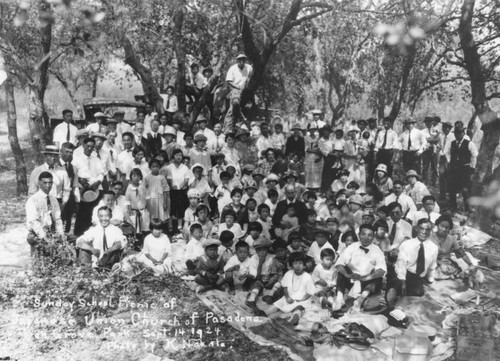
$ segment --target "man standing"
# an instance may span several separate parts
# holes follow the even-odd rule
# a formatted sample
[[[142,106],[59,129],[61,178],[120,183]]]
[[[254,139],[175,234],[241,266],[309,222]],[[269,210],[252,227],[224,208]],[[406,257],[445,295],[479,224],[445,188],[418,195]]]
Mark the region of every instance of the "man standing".
[[[368,224],[362,224],[359,229],[359,238],[360,242],[356,242],[347,247],[341,254],[338,259],[335,266],[338,271],[337,286],[338,293],[337,300],[343,304],[343,297],[352,287],[354,281],[360,281],[361,285],[361,294],[353,304],[353,311],[360,311],[363,304],[368,296],[380,293],[382,286],[383,277],[387,270],[384,254],[378,246],[373,244],[374,237],[375,233],[372,225]]]
[[[59,238],[63,238],[63,225],[61,220],[61,216],[59,204],[56,198],[49,194],[53,185],[53,175],[47,171],[43,171],[38,176],[38,191],[29,197],[26,204],[26,217],[28,232],[27,241],[31,247],[31,255],[34,255],[38,247],[43,250],[43,246],[46,242],[51,234]]]
[[[130,132],[125,132],[122,136],[123,149],[116,158],[117,179],[122,182],[125,189],[128,184],[128,179],[131,169],[130,165],[133,164],[134,157],[132,156],[134,142],[133,144],[134,135]]]
[[[78,130],[77,127],[72,124],[73,120],[73,110],[66,109],[62,111],[63,117],[63,122],[55,127],[53,133],[53,143],[59,148],[62,144],[66,142],[70,142],[76,145],[77,143],[76,135]]]
[[[148,134],[151,132],[152,128],[152,124],[151,124],[153,120],[158,119],[158,113],[154,111],[154,107],[152,103],[149,102],[145,104],[145,111],[144,116],[145,114],[144,123],[145,133]]]
[[[478,153],[476,145],[472,142],[464,138],[465,132],[465,128],[460,124],[456,124],[454,130],[455,140],[451,142],[451,146],[447,152],[447,158],[450,159],[448,181],[450,204],[452,210],[456,210],[457,206],[456,193],[462,193],[464,201],[465,210],[469,209],[467,202],[471,189],[471,176],[473,173],[476,165]]]
[[[110,152],[103,147],[104,143],[108,138],[103,134],[98,132],[93,134],[93,138],[95,142],[94,150],[97,157],[101,164],[104,169],[104,188],[107,189],[109,184],[116,176],[116,168],[115,164],[112,160]]]
[[[443,133],[440,139],[439,160],[438,162],[439,166],[439,192],[440,200],[444,201],[448,192],[447,181],[448,169],[450,161],[450,155],[449,151],[451,144],[455,139],[453,133],[451,133],[452,125],[450,122],[442,122],[442,129]]]
[[[322,111],[318,109],[316,109],[312,111],[313,119],[311,123],[309,125],[308,123],[307,129],[319,129],[323,128],[326,124],[327,123],[322,120],[321,119]]]
[[[80,249],[80,260],[82,264],[92,264],[93,267],[111,268],[116,263],[120,261],[120,256],[122,251],[126,246],[126,239],[121,230],[117,227],[111,224],[112,212],[108,207],[104,206],[98,209],[98,214],[99,224],[89,229],[80,237],[76,240],[76,247]]]
[[[141,122],[137,122],[134,126],[134,139],[135,147],[141,147],[147,151],[148,145],[147,140],[144,136],[144,124]],[[148,156],[148,154],[145,155]]]
[[[152,159],[161,152],[162,148],[166,142],[163,138],[160,131],[160,121],[157,119],[153,119],[151,122],[151,131],[147,135],[147,151],[150,155]]]
[[[53,185],[51,188],[51,195],[57,199],[61,207],[64,208],[70,196],[72,185],[65,169],[59,164],[59,151],[55,145],[47,145],[42,152],[45,158],[45,163],[35,168],[30,175],[29,188],[29,195],[35,194],[39,189],[39,176],[41,173],[46,171],[52,174],[52,179]]]
[[[422,131],[426,137],[427,141],[427,145],[426,149],[422,155],[422,181],[430,181],[430,184],[435,184],[437,180],[438,175],[437,162],[437,152],[440,140],[440,135],[437,129],[433,125],[434,117],[425,117],[424,121],[426,128]],[[428,176],[430,171],[430,177]]]
[[[226,137],[222,132],[222,126],[220,123],[216,123],[213,128],[214,136],[212,139],[207,137],[208,138],[207,143],[207,149],[210,155],[212,156],[216,154],[221,152],[222,148],[226,145],[225,141],[225,137]]]
[[[400,143],[402,147],[403,161],[403,166],[405,174],[409,170],[413,169],[417,171],[420,175],[420,168],[421,156],[427,146],[425,137],[423,133],[419,130],[415,128],[415,120],[412,118],[407,118],[404,123],[407,129],[400,135]]]
[[[66,170],[71,186],[71,190],[68,201],[65,206],[61,211],[62,213],[61,217],[64,225],[64,230],[66,234],[70,232],[73,214],[77,214],[80,202],[80,194],[78,176],[77,169],[72,165],[74,145],[70,142],[62,143],[61,149],[60,162],[62,167]]]
[[[393,121],[389,117],[385,117],[383,121],[383,129],[380,130],[377,135],[374,149],[375,153],[375,157],[377,164],[382,163],[388,165],[388,175],[391,176],[392,174],[392,162],[394,151],[394,149],[398,149],[398,135],[392,128]]]
[[[80,183],[82,187],[81,193],[83,200],[85,191],[89,190],[98,193],[102,190],[102,184],[105,174],[105,170],[95,152],[95,139],[89,137],[84,140],[83,153],[81,156],[75,157],[73,164],[77,169]],[[74,233],[77,237],[80,235],[90,227],[91,221],[92,210],[98,202],[98,198],[91,202],[82,202],[79,208],[75,223]]]
[[[434,275],[437,264],[438,248],[434,242],[430,240],[431,231],[433,226],[428,219],[422,219],[418,222],[417,229],[417,238],[413,238],[405,241],[400,245],[398,257],[395,267],[395,274],[388,275],[387,279],[387,283],[388,290],[386,296],[387,301],[390,306],[394,305],[398,296],[424,296],[424,282],[430,283],[434,282]]]
[[[237,120],[240,119],[242,123],[247,121],[244,115],[242,114],[240,104],[241,99],[240,99],[242,90],[244,89],[252,74],[253,69],[251,65],[245,63],[247,59],[246,55],[240,53],[236,58],[237,63],[230,67],[226,76],[226,81],[230,88],[229,98],[231,103],[224,120],[224,134],[235,132],[235,125]]]

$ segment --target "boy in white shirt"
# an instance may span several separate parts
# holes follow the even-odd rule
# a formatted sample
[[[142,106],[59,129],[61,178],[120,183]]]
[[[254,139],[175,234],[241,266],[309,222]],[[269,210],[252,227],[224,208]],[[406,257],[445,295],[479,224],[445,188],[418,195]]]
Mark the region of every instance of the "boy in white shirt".
[[[249,247],[247,243],[243,241],[236,242],[236,254],[229,259],[224,267],[226,283],[227,282],[229,286],[228,294],[235,295],[235,284],[242,285],[244,291],[248,291],[250,286],[257,274],[257,270],[251,260],[249,253]]]

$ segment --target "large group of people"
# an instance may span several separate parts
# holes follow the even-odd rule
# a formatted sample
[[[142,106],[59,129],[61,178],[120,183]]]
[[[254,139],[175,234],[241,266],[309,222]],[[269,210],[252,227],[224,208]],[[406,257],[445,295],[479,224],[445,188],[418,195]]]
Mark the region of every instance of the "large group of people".
[[[96,123],[74,123],[71,109],[63,112],[63,122],[53,130],[53,144],[44,148],[45,163],[35,168],[30,176],[29,197],[26,206],[29,242],[35,255],[53,240],[73,238],[80,262],[107,269],[132,251],[139,255],[138,260],[156,275],[172,271],[171,240],[183,239],[186,244],[183,260],[201,292],[211,289],[227,290],[231,294],[241,288],[248,293],[246,304],[257,314],[264,314],[256,302],[265,289],[263,301],[271,305],[266,314],[281,310],[297,318],[313,297],[318,297],[322,306],[334,310],[342,308],[349,294],[357,296],[352,308],[363,311],[367,297],[383,293],[388,304],[393,306],[399,297],[406,295],[423,296],[425,283],[460,276],[472,263],[463,248],[451,214],[457,211],[457,194],[462,194],[465,212],[478,152],[461,122],[442,122],[439,117],[425,117],[423,129],[418,129],[413,118],[404,119],[404,132],[397,134],[389,117],[381,120],[382,125],[374,118],[329,125],[320,110],[313,110],[311,118],[293,121],[279,117],[255,120],[244,118],[239,102],[240,94],[253,70],[242,54],[226,76],[231,89],[229,113],[213,126],[201,115],[190,130],[178,110],[173,86],[164,95],[163,112],[155,113],[151,104],[137,110],[137,119],[125,121],[123,112],[116,111],[110,118],[101,112],[94,114]],[[199,97],[207,80],[196,63],[192,68],[189,96]],[[404,168],[404,178],[395,178],[395,168]],[[402,152],[402,164],[395,164],[395,152]],[[132,239],[125,236],[124,227],[134,230]]]

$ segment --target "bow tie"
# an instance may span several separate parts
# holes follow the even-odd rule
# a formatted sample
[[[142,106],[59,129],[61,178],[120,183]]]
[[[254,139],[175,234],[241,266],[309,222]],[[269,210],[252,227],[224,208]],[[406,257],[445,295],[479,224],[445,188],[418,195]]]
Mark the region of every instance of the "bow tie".
[[[370,250],[366,247],[362,246],[358,247],[365,252],[366,255],[369,251]]]

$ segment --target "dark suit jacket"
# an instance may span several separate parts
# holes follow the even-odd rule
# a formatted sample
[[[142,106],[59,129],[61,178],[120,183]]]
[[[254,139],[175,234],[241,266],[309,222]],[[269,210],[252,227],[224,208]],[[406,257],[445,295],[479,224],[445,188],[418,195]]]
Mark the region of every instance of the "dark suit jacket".
[[[288,203],[287,199],[282,201],[278,202],[272,220],[275,227],[280,225],[282,217],[287,213]],[[300,201],[295,201],[294,204],[295,211],[299,221],[299,224],[303,224],[307,222],[307,213],[308,209],[304,203]]]

